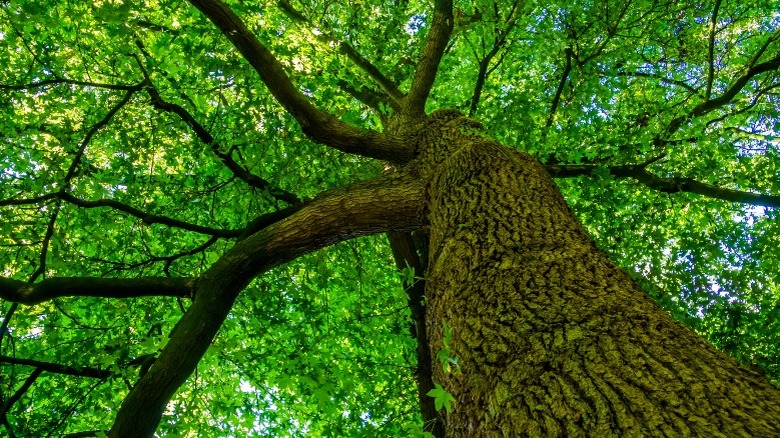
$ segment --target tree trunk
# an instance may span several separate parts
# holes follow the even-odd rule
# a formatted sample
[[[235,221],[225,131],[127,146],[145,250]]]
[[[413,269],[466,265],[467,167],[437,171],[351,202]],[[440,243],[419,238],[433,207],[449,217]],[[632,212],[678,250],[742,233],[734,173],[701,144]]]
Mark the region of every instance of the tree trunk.
[[[481,136],[475,121],[449,116],[433,121],[420,137],[418,148],[428,164],[421,164],[421,173],[429,177],[430,260],[426,276],[427,320],[430,348],[434,356],[449,344],[449,357],[456,358],[459,368],[446,373],[440,363],[434,363],[434,380],[454,396],[453,411],[445,418],[447,437],[582,436],[646,436],[767,437],[780,435],[780,391],[758,375],[742,367],[661,310],[629,276],[596,248],[538,161]],[[445,340],[444,324],[451,329],[451,340]]]

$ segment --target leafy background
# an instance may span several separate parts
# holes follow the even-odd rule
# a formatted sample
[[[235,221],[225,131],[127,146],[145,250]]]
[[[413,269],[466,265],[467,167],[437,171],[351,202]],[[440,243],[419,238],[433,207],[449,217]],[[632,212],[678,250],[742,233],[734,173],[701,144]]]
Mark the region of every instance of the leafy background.
[[[63,191],[81,200],[110,199],[146,212],[218,230],[239,230],[259,214],[287,206],[278,193],[289,192],[301,198],[382,172],[382,163],[342,154],[306,140],[296,123],[269,96],[259,78],[212,25],[184,1],[107,2],[0,1],[0,123],[0,267],[3,276],[23,280],[68,276],[197,276],[233,243],[228,239],[168,226],[110,208],[83,208],[56,198],[13,206],[12,201]],[[547,164],[596,164],[601,169],[587,177],[557,179],[558,185],[597,243],[640,281],[661,306],[723,350],[779,382],[780,237],[776,209],[737,204],[686,193],[663,193],[631,180],[611,177],[608,167],[653,161],[647,169],[662,177],[683,176],[729,189],[779,194],[777,72],[756,77],[728,106],[685,123],[661,146],[655,141],[673,121],[699,103],[706,83],[713,2],[636,1],[628,2],[456,2],[456,29],[429,103],[429,110],[453,106],[469,113],[479,66],[495,46],[480,102],[473,113],[502,143],[530,152]],[[306,256],[265,275],[248,286],[197,371],[169,405],[158,433],[162,436],[408,436],[420,429],[414,374],[415,358],[405,294],[384,235],[346,242]],[[142,367],[133,360],[158,351],[189,302],[166,297],[125,300],[67,298],[19,308],[8,322],[12,303],[1,303],[9,327],[2,344],[3,355],[111,371],[108,379],[91,379],[44,373],[6,415],[20,436],[54,436],[107,426]],[[369,85],[366,76],[335,49],[316,40],[310,28],[350,44],[405,89],[427,27],[428,3],[408,0],[350,2],[304,1],[291,3],[309,22],[295,21],[274,2],[228,2],[287,67],[301,89],[322,108],[354,124],[379,130],[388,108],[373,113],[343,90]],[[766,41],[766,58],[777,55],[780,17],[772,0],[719,3],[712,95],[722,94]],[[254,188],[232,174],[178,115],[155,108],[149,93],[73,83],[63,80],[132,86],[144,80],[142,66],[163,99],[183,106],[214,138],[221,152],[272,184]],[[30,367],[2,364],[0,387],[6,401],[30,375]],[[126,98],[105,126],[89,132]],[[51,80],[50,84],[19,89],[11,86]]]

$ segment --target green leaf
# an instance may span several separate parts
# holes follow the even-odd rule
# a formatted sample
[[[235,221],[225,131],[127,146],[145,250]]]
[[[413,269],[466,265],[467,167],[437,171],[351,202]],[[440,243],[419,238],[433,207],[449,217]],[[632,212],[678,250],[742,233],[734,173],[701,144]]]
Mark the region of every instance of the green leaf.
[[[452,409],[451,402],[455,401],[454,397],[448,392],[438,383],[434,383],[435,388],[429,391],[427,395],[434,398],[434,401],[436,410],[441,410],[443,407],[447,413],[451,413]]]

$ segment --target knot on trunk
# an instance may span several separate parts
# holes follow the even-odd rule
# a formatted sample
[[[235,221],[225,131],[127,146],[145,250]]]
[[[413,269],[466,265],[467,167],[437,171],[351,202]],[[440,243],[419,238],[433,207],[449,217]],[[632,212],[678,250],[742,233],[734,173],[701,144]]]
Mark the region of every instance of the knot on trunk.
[[[426,121],[411,138],[414,143],[417,157],[409,168],[424,178],[433,174],[436,168],[448,158],[464,147],[473,147],[475,142],[494,141],[484,131],[484,127],[479,121],[467,117],[457,110],[451,109],[441,109],[430,114]]]

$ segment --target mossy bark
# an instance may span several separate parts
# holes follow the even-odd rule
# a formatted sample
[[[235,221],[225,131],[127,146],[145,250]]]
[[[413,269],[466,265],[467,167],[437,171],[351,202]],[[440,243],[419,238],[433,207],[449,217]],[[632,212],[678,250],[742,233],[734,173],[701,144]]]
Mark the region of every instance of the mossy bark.
[[[480,135],[475,122],[450,113],[435,117],[419,136],[418,151],[427,161],[415,164],[423,177],[431,180],[428,191],[430,259],[426,277],[427,321],[430,348],[434,355],[444,347],[443,322],[451,329],[450,356],[457,357],[460,372],[446,372],[435,362],[433,378],[455,397],[453,412],[445,417],[447,437],[586,436],[590,437],[659,436],[754,437],[780,436],[780,392],[763,378],[741,366],[662,311],[632,279],[593,244],[542,167],[531,156],[516,152]]]

